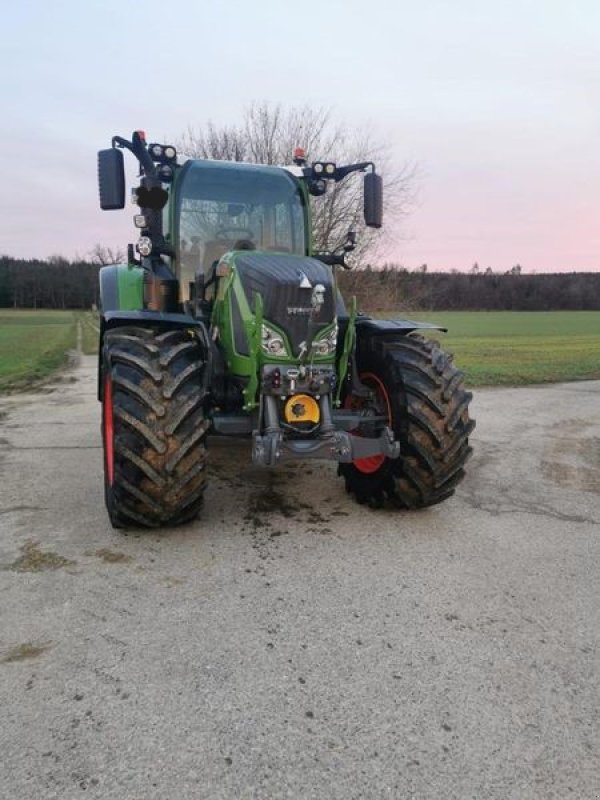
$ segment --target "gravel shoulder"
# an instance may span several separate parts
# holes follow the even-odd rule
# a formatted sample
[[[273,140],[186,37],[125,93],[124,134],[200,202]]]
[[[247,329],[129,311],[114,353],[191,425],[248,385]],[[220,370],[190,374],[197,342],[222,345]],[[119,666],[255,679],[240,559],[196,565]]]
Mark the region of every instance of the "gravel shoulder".
[[[111,529],[104,511],[98,404],[95,398],[95,357],[84,355],[76,368],[39,392],[0,398],[0,783],[6,796],[23,800],[89,797],[107,799],[285,798],[343,800],[370,798],[545,798],[591,800],[600,796],[600,580],[600,381],[529,388],[478,390],[472,407],[477,423],[467,478],[451,501],[422,512],[371,511],[351,502],[331,463],[287,465],[274,471],[252,467],[246,443],[215,442],[211,449],[211,479],[202,519],[182,529],[125,534]]]

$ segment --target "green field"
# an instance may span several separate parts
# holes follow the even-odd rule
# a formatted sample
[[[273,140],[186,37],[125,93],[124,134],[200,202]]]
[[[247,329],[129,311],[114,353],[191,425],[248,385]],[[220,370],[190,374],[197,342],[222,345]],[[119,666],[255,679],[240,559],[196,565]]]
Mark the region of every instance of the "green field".
[[[434,322],[448,327],[448,334],[434,333],[444,348],[455,354],[455,363],[465,372],[467,381],[471,386],[490,385],[513,385],[600,378],[600,312],[410,312],[377,314],[382,317],[395,317]]]
[[[449,328],[448,334],[433,332],[444,348],[454,353],[456,364],[463,370],[470,385],[513,385],[600,378],[600,312],[412,312],[400,313],[388,312],[377,316],[392,318],[401,317],[439,323]],[[24,311],[0,310],[0,390],[23,388],[45,377],[64,363],[66,350],[76,346],[77,323],[80,323],[82,349],[84,353],[96,353],[98,320],[91,313],[64,311]]]
[[[76,346],[76,313],[69,311],[28,311],[0,309],[0,390],[24,388],[47,376],[66,362],[66,351]]]

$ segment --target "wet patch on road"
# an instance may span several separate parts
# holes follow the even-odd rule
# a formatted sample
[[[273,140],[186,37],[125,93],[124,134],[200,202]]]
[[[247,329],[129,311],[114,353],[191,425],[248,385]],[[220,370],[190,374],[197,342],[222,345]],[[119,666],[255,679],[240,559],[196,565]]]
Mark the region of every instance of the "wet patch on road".
[[[39,657],[51,647],[52,641],[48,641],[37,644],[30,642],[20,644],[10,649],[0,660],[1,663],[13,663]]]
[[[121,563],[127,563],[132,561],[132,557],[120,551],[115,551],[108,548],[101,548],[95,551],[86,551],[85,555],[90,556],[95,556],[101,559],[106,563],[112,564]]]
[[[56,570],[76,565],[75,561],[66,558],[52,551],[42,551],[39,547],[37,542],[29,540],[21,548],[22,555],[16,559],[13,563],[3,568],[18,572],[37,572],[49,570]]]
[[[544,458],[541,462],[541,470],[544,477],[561,487],[591,493],[600,493],[600,438],[591,438],[583,439],[562,439],[555,440],[545,448]]]

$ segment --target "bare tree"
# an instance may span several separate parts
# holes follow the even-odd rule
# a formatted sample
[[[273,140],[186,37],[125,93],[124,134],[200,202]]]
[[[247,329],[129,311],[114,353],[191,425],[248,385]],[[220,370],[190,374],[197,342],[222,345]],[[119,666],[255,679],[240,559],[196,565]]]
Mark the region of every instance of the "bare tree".
[[[96,243],[88,255],[91,263],[97,265],[102,266],[114,264],[123,263],[125,259],[124,252],[120,249],[115,249]]]
[[[189,157],[283,165],[291,163],[294,147],[303,146],[310,161],[329,160],[340,164],[372,160],[384,179],[384,205],[388,226],[380,231],[364,227],[362,212],[362,186],[356,175],[331,186],[325,196],[311,199],[313,215],[313,239],[316,250],[334,250],[342,244],[349,228],[359,232],[357,248],[354,253],[354,261],[363,264],[369,263],[383,252],[397,234],[397,221],[408,213],[413,202],[416,173],[414,165],[405,164],[399,167],[393,163],[389,145],[376,139],[368,132],[336,124],[328,110],[306,106],[288,108],[263,102],[252,104],[243,111],[241,124],[220,127],[210,122],[198,130],[190,126],[177,145],[181,153]]]

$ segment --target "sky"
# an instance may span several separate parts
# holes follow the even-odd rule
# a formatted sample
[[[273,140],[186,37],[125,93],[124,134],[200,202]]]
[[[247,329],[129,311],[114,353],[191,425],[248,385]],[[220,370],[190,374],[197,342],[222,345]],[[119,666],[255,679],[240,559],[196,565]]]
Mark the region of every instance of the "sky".
[[[23,0],[4,6],[0,31],[0,141],[3,151],[4,191],[0,192],[0,252],[22,257],[84,256],[98,243],[120,248],[137,237],[131,221],[134,208],[102,213],[98,207],[96,150],[109,146],[112,135],[144,128],[150,140],[177,141],[190,125],[235,124],[252,101],[329,108],[338,123],[367,130],[388,144],[396,163],[417,165],[416,202],[408,218],[385,217],[389,257],[411,269],[424,263],[431,269],[468,269],[474,264],[504,271],[519,263],[525,271],[600,270],[600,4],[595,0],[444,0],[380,0],[376,4],[355,0],[229,0],[118,2],[111,0]]]

